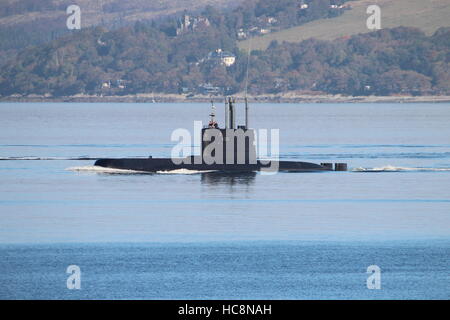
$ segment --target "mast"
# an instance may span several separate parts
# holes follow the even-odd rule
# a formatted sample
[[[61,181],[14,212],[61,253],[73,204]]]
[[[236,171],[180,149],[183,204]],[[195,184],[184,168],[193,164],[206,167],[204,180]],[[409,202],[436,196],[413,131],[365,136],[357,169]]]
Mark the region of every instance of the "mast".
[[[232,99],[230,96],[229,101],[229,128],[232,129],[236,129],[236,120],[235,103],[235,99]]]
[[[213,101],[211,99],[211,110],[210,117],[209,128],[217,128],[218,126],[215,117],[216,116],[215,112],[216,108]]]
[[[228,129],[229,129],[229,109],[228,100],[229,99],[225,98],[225,128]]]
[[[248,99],[246,95],[245,100],[245,128],[248,129],[249,129],[249,114]]]
[[[252,38],[249,39],[249,44],[247,62],[246,78],[245,87],[245,128],[248,129],[249,129],[249,115],[248,96],[248,91],[249,73],[249,69],[251,53],[251,42]]]

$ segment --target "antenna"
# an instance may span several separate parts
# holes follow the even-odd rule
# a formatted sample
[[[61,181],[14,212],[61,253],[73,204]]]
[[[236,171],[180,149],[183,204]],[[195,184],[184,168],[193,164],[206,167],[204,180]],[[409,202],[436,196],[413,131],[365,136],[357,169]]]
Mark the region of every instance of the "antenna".
[[[236,125],[236,110],[235,105],[236,101],[234,97],[232,100],[232,106],[231,110],[232,112],[231,121],[232,129],[236,129],[237,128]]]
[[[249,98],[245,97],[245,128],[248,129],[249,127],[249,116],[248,118],[249,114],[248,99]]]
[[[225,128],[228,129],[229,129],[229,112],[228,99],[229,98],[225,97]]]

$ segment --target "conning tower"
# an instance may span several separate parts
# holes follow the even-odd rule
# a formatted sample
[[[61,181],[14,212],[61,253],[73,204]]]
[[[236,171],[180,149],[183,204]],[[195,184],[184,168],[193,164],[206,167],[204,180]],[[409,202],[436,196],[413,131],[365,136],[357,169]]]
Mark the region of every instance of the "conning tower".
[[[215,109],[214,104],[212,107],[211,118],[208,126],[202,129],[202,146],[201,150],[204,163],[231,164],[257,164],[256,154],[255,135],[254,130],[249,128],[249,113],[247,99],[245,99],[245,125],[240,125],[236,126],[236,117],[237,115],[235,106],[236,102],[234,98],[229,97],[225,99],[225,128],[220,128],[215,120]]]

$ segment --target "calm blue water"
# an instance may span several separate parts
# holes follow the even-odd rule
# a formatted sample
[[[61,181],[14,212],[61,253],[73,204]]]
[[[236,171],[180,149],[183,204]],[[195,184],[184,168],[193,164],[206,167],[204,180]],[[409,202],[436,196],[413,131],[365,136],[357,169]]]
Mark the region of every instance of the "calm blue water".
[[[217,298],[329,299],[338,298],[449,299],[450,211],[450,104],[273,104],[252,104],[251,126],[255,128],[280,128],[280,151],[283,159],[317,162],[347,162],[351,170],[347,172],[310,173],[281,173],[271,176],[256,174],[240,176],[220,176],[216,174],[107,174],[92,170],[93,161],[79,158],[169,156],[174,143],[169,140],[172,130],[178,128],[193,130],[193,120],[207,122],[210,109],[207,104],[16,104],[4,103],[0,105],[0,257],[0,299],[43,298],[57,299],[90,298],[144,299]],[[79,265],[82,271],[82,290],[74,291],[66,289],[66,267],[72,264]],[[366,268],[374,263],[382,269],[382,290],[366,289]],[[223,121],[221,108],[218,104],[219,122]]]

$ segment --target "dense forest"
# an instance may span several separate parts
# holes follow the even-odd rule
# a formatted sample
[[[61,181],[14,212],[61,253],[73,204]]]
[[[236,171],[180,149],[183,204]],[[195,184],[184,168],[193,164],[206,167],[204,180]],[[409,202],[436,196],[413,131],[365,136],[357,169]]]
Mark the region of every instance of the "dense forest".
[[[330,9],[334,1],[324,0],[321,6],[315,7],[308,11],[299,9],[298,1],[288,0],[275,1],[260,0],[246,3],[238,8],[224,12],[209,6],[204,10],[188,17],[193,23],[182,24],[187,21],[188,13],[149,23],[138,22],[133,25],[114,30],[98,27],[78,30],[44,45],[29,48],[21,52],[13,62],[2,68],[0,75],[0,95],[31,94],[64,96],[82,93],[89,94],[120,95],[151,92],[197,94],[207,87],[217,88],[214,94],[230,94],[243,90],[247,66],[247,53],[239,50],[236,45],[240,33],[250,37],[252,30],[269,30],[273,28],[284,28],[340,13]],[[266,51],[252,51],[249,72],[250,77],[249,91],[254,94],[278,93],[294,90],[304,92],[320,92],[349,95],[438,94],[450,94],[450,28],[442,28],[430,37],[415,28],[398,27],[331,41],[307,40],[300,43],[272,43]],[[217,48],[228,52],[236,58],[234,64],[226,65],[215,59],[208,58]],[[322,1],[314,1],[316,6]]]
[[[267,51],[254,53],[251,72],[252,86],[253,91],[261,92],[279,92],[289,90],[307,90],[320,91],[335,94],[358,95],[382,95],[405,94],[421,95],[430,94],[450,94],[450,28],[441,28],[433,36],[429,37],[419,30],[412,28],[399,27],[355,36],[348,39],[340,39],[333,41],[319,41],[313,39],[294,44],[285,43],[281,44],[273,43]]]

